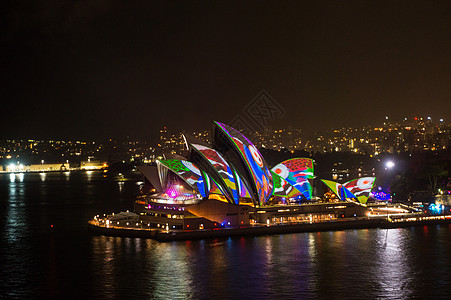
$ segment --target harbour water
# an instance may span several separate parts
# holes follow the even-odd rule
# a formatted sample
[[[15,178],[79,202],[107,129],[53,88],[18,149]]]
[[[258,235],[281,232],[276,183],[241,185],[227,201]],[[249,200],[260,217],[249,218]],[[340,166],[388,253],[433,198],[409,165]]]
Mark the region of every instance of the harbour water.
[[[321,298],[376,299],[448,299],[451,292],[451,225],[414,227],[398,229],[373,229],[291,234],[268,236],[160,243],[153,240],[97,236],[91,234],[87,228],[87,221],[95,215],[132,209],[134,199],[140,189],[136,181],[119,182],[107,179],[97,172],[57,173],[0,174],[0,298],[88,298],[227,299]]]

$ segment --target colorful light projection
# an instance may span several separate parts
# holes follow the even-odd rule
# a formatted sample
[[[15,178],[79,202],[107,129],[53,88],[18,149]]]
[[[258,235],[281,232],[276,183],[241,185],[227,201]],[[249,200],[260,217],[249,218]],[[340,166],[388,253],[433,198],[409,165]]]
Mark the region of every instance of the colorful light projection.
[[[218,194],[223,195],[225,194],[219,187],[215,182],[215,181],[212,180],[211,183],[211,187],[209,191],[212,194]]]
[[[307,200],[311,200],[312,198],[313,189],[310,183],[307,179],[303,179],[305,180],[298,180],[293,186],[302,193],[302,194]]]
[[[341,184],[333,181],[327,180],[323,180],[321,179],[322,182],[331,189],[334,194],[338,196],[339,199],[344,201],[345,200],[348,198],[356,198],[354,194],[353,194]]]
[[[234,128],[219,122],[215,122],[218,127],[231,142],[235,147],[241,160],[240,164],[246,169],[247,176],[246,180],[252,180],[249,187],[254,195],[257,197],[259,205],[264,205],[272,195],[273,191],[273,187],[272,176],[268,167],[262,156],[257,149],[247,138]]]
[[[340,191],[341,199],[343,200],[351,198],[352,199],[356,199],[356,196],[352,193],[346,188],[342,185],[340,187],[339,193]]]
[[[327,180],[325,180],[321,179],[322,182],[331,189],[334,194],[337,195],[337,196],[340,200],[341,198],[339,194],[339,186],[342,185],[338,183],[333,181]]]
[[[239,193],[241,198],[251,198],[251,194],[249,193],[248,189],[238,173],[234,170],[235,172],[235,176],[238,188]]]
[[[294,158],[281,162],[271,169],[274,172],[280,176],[291,181],[295,181],[299,177],[303,177],[309,179],[313,179],[314,175],[314,169],[313,160],[309,158]]]
[[[188,161],[182,160],[170,159],[168,160],[160,160],[159,163],[167,168],[176,174],[186,182],[190,186],[197,191],[204,197],[208,197],[208,189],[206,188],[202,174],[198,167],[192,163]],[[167,195],[171,196],[170,194]]]
[[[163,194],[164,197],[171,200],[173,202],[190,200],[194,198],[195,199],[197,198],[195,194],[191,193],[194,191],[190,190],[186,190],[182,185],[178,184],[172,184],[168,186],[167,186]]]
[[[352,180],[351,180],[343,184],[343,186],[347,188],[351,193],[355,195],[359,202],[365,204],[367,201],[376,181],[376,177],[361,177],[363,178],[359,178]]]
[[[215,182],[220,187],[224,187],[220,191],[227,193],[223,195],[227,195],[233,200],[235,204],[239,204],[239,196],[237,187],[234,176],[232,170],[221,154],[215,150],[202,145],[195,144],[191,144],[194,150],[198,152],[204,159],[208,161],[210,165],[214,168],[219,175],[223,182]]]
[[[274,192],[273,193],[274,195],[286,198],[294,198],[299,196],[303,194],[300,191],[295,188],[284,179],[280,176],[273,172],[272,172],[274,188]]]
[[[208,197],[208,189],[205,183],[204,177],[201,172],[199,168],[192,163],[188,161],[182,160],[184,161],[181,161],[183,165],[189,169],[190,171],[198,176],[198,178],[195,182],[197,189],[199,192],[204,198]],[[189,183],[193,180],[191,176],[190,178],[186,179]]]
[[[301,193],[307,200],[311,200],[313,191],[312,187],[310,183],[307,179],[300,177],[298,177],[296,182],[293,183],[287,180],[285,180],[297,190],[301,192]],[[279,176],[282,178],[284,177]]]
[[[428,207],[429,212],[433,215],[438,215],[443,213],[445,208],[446,207],[442,204],[439,204],[431,203]]]
[[[209,194],[212,194],[225,195],[225,191],[224,193],[223,191],[209,175],[203,172],[207,190]]]
[[[301,191],[307,190],[308,192],[306,197],[309,201],[311,199],[313,190],[310,183],[309,184],[308,179],[313,179],[314,173],[313,160],[308,158],[294,158],[282,162],[273,167],[271,171],[283,178],[297,189]]]
[[[374,192],[370,194],[371,197],[379,201],[391,201],[391,195],[388,193],[383,192],[385,191],[379,190],[381,191]]]

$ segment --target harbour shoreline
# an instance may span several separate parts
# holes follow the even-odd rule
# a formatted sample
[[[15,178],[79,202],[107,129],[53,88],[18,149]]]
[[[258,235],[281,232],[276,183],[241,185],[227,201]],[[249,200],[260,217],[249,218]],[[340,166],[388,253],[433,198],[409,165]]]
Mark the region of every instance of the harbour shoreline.
[[[229,228],[223,228],[192,230],[172,230],[150,229],[123,227],[112,227],[101,225],[95,219],[88,222],[90,230],[95,234],[110,236],[115,236],[137,238],[149,238],[161,242],[167,242],[181,240],[191,240],[224,237],[257,236],[279,234],[310,232],[315,232],[334,231],[356,229],[369,229],[376,228],[387,229],[402,228],[416,226],[422,226],[451,224],[451,215],[423,217],[416,220],[411,220],[401,221],[388,218],[368,219],[355,219],[325,222],[294,224],[268,225],[258,225]]]

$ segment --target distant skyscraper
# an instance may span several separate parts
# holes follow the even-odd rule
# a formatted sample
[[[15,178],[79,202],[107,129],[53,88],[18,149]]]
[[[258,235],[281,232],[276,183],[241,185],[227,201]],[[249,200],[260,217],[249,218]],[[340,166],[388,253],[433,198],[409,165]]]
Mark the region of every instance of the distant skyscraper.
[[[169,136],[168,131],[166,127],[163,127],[160,131],[160,147],[162,150],[166,150],[168,145],[167,145],[169,138]]]

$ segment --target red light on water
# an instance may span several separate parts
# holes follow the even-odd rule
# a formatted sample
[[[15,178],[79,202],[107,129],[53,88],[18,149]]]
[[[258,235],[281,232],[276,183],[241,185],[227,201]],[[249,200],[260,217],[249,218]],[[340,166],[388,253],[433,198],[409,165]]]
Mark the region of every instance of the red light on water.
[[[428,227],[426,225],[423,227],[424,233],[426,233],[427,235],[428,231]]]

